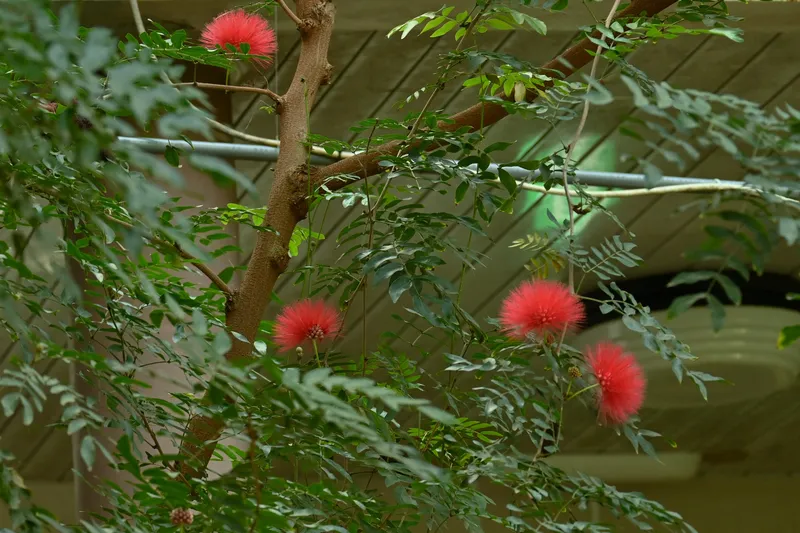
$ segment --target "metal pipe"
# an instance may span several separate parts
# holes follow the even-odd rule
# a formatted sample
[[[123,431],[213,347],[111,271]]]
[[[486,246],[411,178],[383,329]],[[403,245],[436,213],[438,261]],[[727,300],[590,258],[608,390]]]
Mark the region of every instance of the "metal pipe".
[[[186,152],[193,152],[223,158],[256,161],[276,161],[279,153],[279,147],[246,144],[199,141],[194,141],[190,144],[185,141],[174,141],[165,139],[133,137],[118,137],[121,143],[130,145],[150,153],[163,153],[169,145]],[[589,186],[626,189],[650,188],[643,174],[577,170],[571,180]],[[710,185],[723,185],[733,187],[741,187],[745,185],[739,181],[709,179],[689,177],[664,176],[654,187],[701,184]],[[539,171],[532,171],[519,167],[502,167],[517,180],[529,181],[540,176]],[[312,154],[311,163],[315,165],[324,165],[336,161],[335,158]],[[498,165],[492,164],[488,170],[496,174]]]

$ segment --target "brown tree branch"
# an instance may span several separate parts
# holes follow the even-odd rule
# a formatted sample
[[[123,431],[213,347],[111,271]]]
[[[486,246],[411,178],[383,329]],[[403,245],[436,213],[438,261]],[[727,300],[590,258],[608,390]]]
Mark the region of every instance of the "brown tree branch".
[[[282,104],[282,97],[268,88],[264,88],[245,86],[239,86],[218,84],[192,81],[194,82],[187,82],[173,83],[173,86],[193,86],[201,89],[214,90],[220,90],[232,92],[241,92],[262,94],[272,99],[278,105]]]
[[[264,225],[278,232],[260,232],[241,286],[228,311],[226,323],[231,330],[245,336],[250,341],[246,343],[232,337],[233,347],[225,357],[234,361],[250,357],[254,340],[277,279],[287,269],[289,240],[296,225],[307,216],[309,193],[324,181],[330,189],[337,189],[353,182],[342,179],[330,179],[343,174],[363,178],[380,173],[380,158],[414,146],[404,146],[402,141],[390,142],[372,150],[312,171],[309,180],[306,107],[315,101],[319,87],[328,80],[330,68],[327,59],[335,11],[332,0],[297,0],[298,18],[302,23],[300,59],[291,85],[284,97],[283,111],[280,116],[281,150],[276,166]],[[196,415],[189,423],[180,450],[181,454],[202,466],[198,471],[187,462],[181,464],[181,471],[188,476],[201,476],[225,427],[221,419]],[[466,126],[472,130],[494,124],[509,114],[501,104],[481,102],[452,116],[452,123],[438,125],[443,129],[452,131]],[[541,67],[545,71],[559,71],[565,79],[587,64],[596,45],[586,38]],[[642,15],[652,16],[672,5],[677,0],[635,0],[628,8],[620,12],[616,19]],[[526,96],[528,101],[534,100],[539,94],[530,90]]]
[[[229,360],[240,360],[251,356],[254,340],[277,278],[285,271],[289,261],[288,245],[295,226],[306,217],[308,210],[307,199],[310,193],[307,161],[309,154],[306,144],[309,132],[306,111],[315,101],[320,86],[326,82],[330,71],[327,55],[333,29],[335,8],[331,0],[297,0],[298,17],[311,22],[301,34],[301,50],[297,68],[290,86],[285,95],[280,117],[281,149],[275,168],[275,176],[269,195],[268,207],[263,225],[272,228],[276,232],[260,232],[241,285],[227,313],[226,322],[231,331],[244,335],[250,342],[242,342],[232,336],[232,348],[226,356]],[[180,449],[181,455],[206,466],[223,429],[223,421],[198,415],[190,421]],[[200,473],[188,463],[183,463],[181,467],[183,474],[197,477]]]
[[[328,189],[336,190],[350,184],[353,180],[339,179],[330,179],[340,175],[356,176],[362,178],[379,173],[383,169],[379,165],[380,160],[388,155],[396,154],[402,146],[403,141],[391,141],[375,148],[368,154],[362,153],[350,158],[336,162],[316,170],[312,173],[313,187],[325,182]],[[471,131],[492,125],[508,115],[506,108],[500,104],[492,102],[480,102],[450,117],[450,121],[437,125],[441,130],[453,131],[467,126]],[[541,67],[544,72],[560,72],[563,78],[569,77],[590,62],[597,45],[587,37],[574,45]],[[678,0],[634,0],[630,6],[619,13],[614,20],[642,15],[652,16],[670,7]],[[539,94],[536,90],[528,90],[526,96],[528,102],[535,100]],[[591,37],[597,39],[602,35],[596,31]],[[507,99],[502,93],[497,96]],[[406,149],[412,148],[413,144]]]
[[[285,0],[276,0],[288,17],[293,20],[296,25],[301,29],[305,27],[304,21],[296,15],[286,3]]]

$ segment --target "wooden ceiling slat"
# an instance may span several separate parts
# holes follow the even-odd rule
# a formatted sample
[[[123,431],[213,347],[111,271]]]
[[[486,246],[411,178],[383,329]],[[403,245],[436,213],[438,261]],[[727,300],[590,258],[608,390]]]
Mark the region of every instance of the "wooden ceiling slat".
[[[615,100],[608,105],[600,106],[592,106],[584,131],[575,150],[575,158],[581,158],[591,149],[597,138],[607,133],[610,124],[614,129],[629,115],[635,110],[630,92],[616,71],[606,82],[606,86],[611,93],[615,95]],[[668,79],[704,42],[703,38],[693,37],[641,47],[630,59],[631,63],[646,71],[651,78],[658,81]],[[546,157],[571,142],[576,128],[576,121],[572,120],[558,122],[554,128],[536,142],[522,157],[536,159]],[[581,111],[583,106],[579,105],[577,111]]]
[[[252,71],[251,76],[254,86],[263,88],[268,87],[280,94],[287,89],[298,60],[301,42],[296,31],[292,32],[278,32],[278,51],[274,63],[268,71],[266,76],[259,75],[256,71]],[[233,126],[238,128],[250,122],[256,114],[258,109],[257,102],[262,102],[266,104],[272,104],[262,96],[243,93],[232,93],[232,104]]]
[[[782,96],[788,96],[787,89],[797,80],[798,72],[796,65],[800,65],[800,35],[781,34],[778,38],[772,40],[767,48],[738,72],[720,92],[730,94],[768,106],[776,101],[780,101]],[[701,156],[697,161],[689,163],[683,170],[673,163],[668,162],[657,156],[652,159],[666,175],[693,175],[703,164],[713,150],[701,151]]]
[[[731,93],[763,103],[766,107],[798,97],[795,86],[798,82],[798,65],[800,65],[800,36],[787,36],[782,34],[768,43],[767,47],[743,68],[726,84],[722,91]],[[704,238],[702,228],[704,224],[696,220],[696,212],[687,211],[673,216],[672,228],[678,230],[660,242],[659,250],[650,259],[655,265],[661,265],[660,272],[667,272],[679,267],[674,261],[685,250],[699,245]],[[686,201],[682,196],[665,196],[658,199],[654,205],[653,214],[668,212],[673,212]],[[650,216],[646,216],[631,228],[632,232],[650,237],[654,231],[660,231],[658,220]],[[713,175],[720,166],[704,166],[715,150],[707,150],[699,161],[684,171],[688,175],[701,170]],[[773,61],[776,56],[791,61],[785,64],[788,68],[777,67]],[[671,166],[658,161],[665,173],[678,170]],[[763,77],[766,72],[776,73],[774,77]],[[785,47],[793,48],[795,52],[786,52]],[[740,92],[736,93],[732,90],[738,87]],[[754,79],[760,82],[753,84]]]
[[[435,51],[437,43],[440,47],[444,44],[425,36],[410,36],[402,41],[397,37],[391,38],[379,33],[374,39],[369,48],[357,56],[346,76],[342,77],[327,103],[321,104],[312,117],[312,131],[337,139],[353,139],[357,136],[350,129],[356,122],[373,117],[401,116],[409,110],[398,112],[393,109],[394,104],[405,97],[416,88],[420,88],[432,78],[434,72],[428,72],[426,76],[420,76],[417,67],[425,58],[434,61],[442,50]],[[408,85],[409,91],[403,90]],[[371,113],[366,115],[368,109]]]
[[[679,71],[669,80],[672,86],[680,88],[690,88],[717,93],[727,92],[731,84],[739,75],[741,70],[746,69],[750,64],[766,55],[773,42],[779,38],[779,34],[755,33],[747,38],[743,43],[735,44],[724,38],[711,38],[703,48],[702,53],[693,55]],[[620,165],[623,172],[633,172],[639,169],[635,158],[649,158],[654,151],[641,142],[635,142],[617,131],[611,138],[611,142],[626,146],[624,151],[632,159],[630,163]],[[645,139],[662,146],[666,141],[655,132],[645,129],[638,130]],[[632,116],[640,118],[648,117],[638,110]]]
[[[53,427],[43,429],[42,435],[28,458],[19,469],[21,475],[27,479],[43,480],[43,479],[55,481],[60,476],[65,463],[72,465],[72,449],[71,440],[64,429]],[[96,460],[101,461],[106,460],[99,452]],[[59,412],[57,406],[54,411]],[[50,422],[55,423],[57,419]]]
[[[366,36],[360,43],[357,48],[342,50],[336,50],[332,49],[329,53],[329,60],[335,61],[340,56],[347,59],[342,61],[340,66],[334,66],[331,81],[320,88],[318,96],[311,109],[310,123],[314,124],[316,119],[320,116],[320,105],[325,101],[327,96],[334,92],[334,101],[338,102],[342,100],[343,94],[339,87],[355,74],[351,73],[354,65],[359,65],[364,57],[372,55],[374,49],[369,47],[373,41],[380,42],[380,39],[375,40],[379,32],[370,32]],[[311,131],[314,132],[320,131],[312,127]],[[319,133],[325,134],[323,130]]]

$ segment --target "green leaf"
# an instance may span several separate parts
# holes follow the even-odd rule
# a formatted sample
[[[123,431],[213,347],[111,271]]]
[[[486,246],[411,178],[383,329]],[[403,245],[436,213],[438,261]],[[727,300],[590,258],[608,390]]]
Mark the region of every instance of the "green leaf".
[[[667,90],[663,84],[658,83],[654,85],[654,90],[656,98],[656,106],[662,109],[667,109],[672,106],[672,100]]]
[[[232,345],[232,342],[227,332],[221,331],[216,334],[213,341],[212,347],[214,352],[219,356],[224,356],[230,349]]]
[[[702,292],[681,296],[674,299],[668,310],[667,316],[671,319],[681,314],[690,308],[696,303],[706,297],[706,293]]]
[[[742,303],[742,291],[729,277],[721,273],[715,275],[714,279],[719,283],[732,303],[739,305]]]
[[[546,24],[542,21],[536,18],[526,16],[525,20],[527,23],[533,30],[542,35],[547,35],[547,28]]]
[[[402,31],[401,35],[401,39],[404,39],[410,32],[410,31],[428,17],[421,16],[414,19],[408,21],[394,28],[388,32],[387,37],[391,37],[395,32]]]
[[[711,34],[723,36],[735,42],[740,43],[744,40],[742,36],[743,32],[741,28],[718,27],[716,28],[712,28],[707,31]]]
[[[404,270],[404,265],[400,263],[389,263],[383,265],[377,269],[373,281],[376,285],[389,278],[397,272]]]
[[[692,271],[688,272],[683,272],[675,276],[667,285],[667,287],[673,287],[686,284],[691,284],[712,279],[716,276],[716,272],[708,271]]]
[[[786,217],[783,217],[779,219],[778,229],[779,233],[786,241],[790,246],[794,246],[800,236],[800,220]]]
[[[438,16],[427,23],[423,28],[420,33],[425,33],[429,31],[438,26],[448,19],[446,16]]]
[[[718,332],[723,328],[726,315],[725,309],[721,302],[713,294],[708,294],[707,299],[711,313],[712,325],[713,331]]]
[[[71,421],[68,425],[67,431],[67,435],[72,435],[76,433],[82,429],[87,426],[89,421],[85,419],[76,419]]]
[[[89,471],[92,471],[96,453],[96,444],[94,438],[90,435],[86,435],[82,440],[80,446],[80,455],[86,466]]]
[[[458,419],[450,413],[436,407],[427,405],[419,405],[417,408],[422,414],[434,421],[447,425],[453,425],[457,423]]]
[[[505,187],[509,194],[513,194],[516,192],[518,185],[516,181],[512,175],[502,168],[498,168],[498,175],[501,182],[504,187]]]
[[[637,107],[643,107],[649,105],[649,101],[642,91],[638,84],[634,79],[624,75],[622,75],[621,78],[632,94],[634,99],[634,105]]]
[[[778,338],[777,345],[779,349],[784,349],[792,344],[797,341],[800,337],[800,325],[795,325],[789,326],[783,328],[780,333]]]
[[[192,327],[195,332],[198,336],[204,337],[208,332],[207,322],[204,314],[201,309],[197,308],[192,311]]]
[[[459,204],[464,198],[466,193],[469,188],[469,182],[463,181],[457,188],[455,194],[455,204]]]
[[[606,105],[611,103],[615,100],[612,94],[605,86],[593,79],[587,78],[587,82],[589,86],[589,89],[584,98],[594,105]]]
[[[150,320],[153,325],[158,328],[160,327],[162,322],[165,315],[165,311],[158,309],[151,311]]]
[[[22,404],[23,418],[23,426],[29,426],[33,423],[34,419],[34,410],[29,400],[24,396],[20,396],[20,403]]]
[[[446,34],[454,28],[458,23],[454,20],[450,20],[437,29],[436,31],[432,33],[431,38],[436,38],[442,36]]]
[[[187,32],[183,29],[179,29],[173,33],[170,39],[173,46],[177,48],[181,48],[187,37]]]
[[[15,413],[21,398],[22,394],[18,392],[12,392],[5,395],[2,400],[2,406],[5,417],[9,418]]]
[[[504,151],[515,143],[510,142],[498,141],[488,146],[484,149],[484,153],[488,154],[497,151]]]
[[[389,294],[392,301],[394,304],[398,301],[402,294],[411,288],[413,284],[412,279],[406,275],[401,275],[394,279],[390,285],[389,290]]]
[[[167,162],[171,165],[176,168],[180,167],[180,153],[178,149],[171,145],[168,145],[165,150],[165,158]]]
[[[188,158],[189,163],[195,168],[210,175],[215,181],[219,181],[223,183],[232,182],[242,187],[245,191],[254,195],[258,194],[257,190],[250,179],[223,160],[218,158],[197,153],[191,153]]]
[[[514,30],[515,26],[505,21],[498,18],[491,18],[486,21],[488,25],[496,29],[501,30]]]
[[[652,187],[658,184],[662,180],[663,176],[662,170],[652,163],[646,160],[641,160],[640,163],[644,172],[646,187]]]
[[[622,318],[624,325],[629,329],[635,332],[642,333],[647,332],[647,329],[637,320],[633,317],[625,314]]]

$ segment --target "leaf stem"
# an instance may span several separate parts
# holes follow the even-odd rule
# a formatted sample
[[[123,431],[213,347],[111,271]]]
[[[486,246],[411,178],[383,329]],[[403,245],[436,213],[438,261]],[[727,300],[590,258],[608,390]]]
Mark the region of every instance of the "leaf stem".
[[[312,339],[312,343],[314,351],[315,357],[318,367],[322,367],[322,363],[320,359],[318,347],[316,339]]]
[[[583,110],[579,123],[572,141],[568,147],[566,157],[563,165],[562,174],[563,188],[569,214],[569,236],[570,250],[573,245],[574,236],[575,220],[569,187],[568,178],[569,168],[573,153],[580,139],[582,133],[587,121],[590,108],[590,102],[585,98]],[[603,47],[602,44],[597,46],[596,51],[591,66],[589,77],[590,80],[594,79]],[[570,289],[575,292],[574,277],[575,268],[571,255],[568,259],[568,280]],[[618,8],[621,0],[615,0],[613,5],[605,21],[605,26],[608,27],[611,23]],[[591,89],[591,85],[587,84],[587,92]]]
[[[262,94],[269,97],[280,106],[283,102],[283,98],[278,94],[267,88],[263,88],[247,86],[243,86],[220,84],[193,81],[191,82],[180,82],[172,83],[172,85],[177,87],[182,86],[193,86],[202,89],[227,91],[230,92],[238,92]]]
[[[567,394],[566,400],[569,401],[582,394],[599,386],[599,383],[595,383],[591,385],[590,385],[571,394]]]

